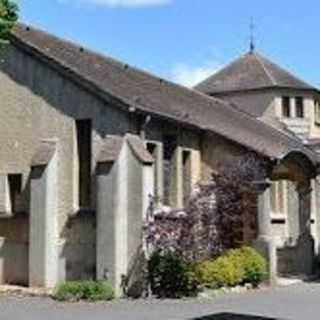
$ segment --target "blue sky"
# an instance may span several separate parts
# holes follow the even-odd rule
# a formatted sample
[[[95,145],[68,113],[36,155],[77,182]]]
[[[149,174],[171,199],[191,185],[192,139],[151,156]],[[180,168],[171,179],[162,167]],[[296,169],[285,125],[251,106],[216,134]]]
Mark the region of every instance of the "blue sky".
[[[109,55],[172,80],[188,85],[200,80],[248,50],[250,18],[254,18],[256,26],[256,45],[258,51],[296,73],[301,77],[314,84],[320,85],[320,58],[319,23],[320,2],[316,0],[295,1],[291,0],[135,0],[18,0],[21,11],[21,20]]]

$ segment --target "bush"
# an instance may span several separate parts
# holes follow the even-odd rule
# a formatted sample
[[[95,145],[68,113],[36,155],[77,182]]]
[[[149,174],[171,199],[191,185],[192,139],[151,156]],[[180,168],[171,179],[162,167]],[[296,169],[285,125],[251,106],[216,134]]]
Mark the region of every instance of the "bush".
[[[229,251],[228,255],[230,258],[235,260],[238,265],[242,267],[244,274],[243,279],[243,283],[249,283],[256,287],[263,281],[266,279],[268,274],[267,269],[267,263],[264,257],[261,256],[255,249],[248,247],[242,247],[244,248]]]
[[[243,278],[243,269],[238,267],[234,260],[228,257],[222,256],[215,260],[211,260],[205,261],[199,264],[196,269],[196,272],[198,280],[204,287],[215,289],[223,287],[232,287],[237,285],[241,283]]]
[[[152,293],[159,298],[178,298],[196,296],[198,292],[198,285],[193,266],[189,263],[181,256],[173,252],[163,253],[157,252],[152,255],[148,266],[149,272],[149,280],[151,285]]]
[[[215,260],[207,260],[197,265],[196,270],[197,279],[202,286],[214,289],[224,287],[233,287],[237,285],[249,283],[256,287],[267,277],[267,264],[264,258],[253,249],[248,247],[244,247],[240,249],[230,250]]]
[[[67,282],[60,285],[56,288],[54,295],[54,299],[61,301],[77,301],[81,300],[96,301],[108,301],[114,299],[114,292],[112,287],[109,282],[103,281],[70,281],[72,282]]]

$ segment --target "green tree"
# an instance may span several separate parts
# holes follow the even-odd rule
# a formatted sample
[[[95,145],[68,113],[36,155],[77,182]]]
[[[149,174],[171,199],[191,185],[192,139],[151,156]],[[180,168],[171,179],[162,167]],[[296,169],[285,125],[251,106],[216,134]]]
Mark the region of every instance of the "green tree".
[[[9,41],[10,33],[11,31],[18,19],[18,6],[16,2],[12,0],[0,0],[0,44],[6,43]]]

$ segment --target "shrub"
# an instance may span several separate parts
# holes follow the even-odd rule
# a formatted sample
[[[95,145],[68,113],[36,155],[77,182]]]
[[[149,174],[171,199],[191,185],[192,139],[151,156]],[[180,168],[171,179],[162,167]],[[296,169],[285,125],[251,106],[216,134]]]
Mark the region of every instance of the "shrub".
[[[266,279],[268,274],[267,269],[267,263],[264,257],[261,256],[255,249],[248,247],[244,247],[236,250],[230,250],[228,254],[230,258],[235,260],[238,265],[243,269],[244,274],[243,279],[243,283],[250,283],[255,287],[259,285],[263,281]]]
[[[226,256],[222,256],[215,260],[211,260],[205,261],[199,264],[196,268],[196,272],[198,280],[204,287],[215,289],[227,286],[228,287],[232,287],[237,285],[241,283],[243,278],[243,269],[238,267],[235,261]]]
[[[214,260],[207,260],[197,265],[196,270],[197,279],[202,286],[210,288],[232,287],[241,284],[249,283],[256,287],[260,283],[267,277],[267,264],[264,258],[253,249],[248,247],[244,247],[240,249],[229,250],[222,256]]]
[[[156,295],[159,298],[181,298],[186,296],[188,297],[197,295],[198,291],[198,285],[193,266],[184,259],[183,257],[176,253],[170,252],[165,253],[155,252],[150,259],[148,267],[149,275],[149,280],[151,285],[152,293]]]
[[[53,297],[57,300],[62,301],[77,301],[81,300],[96,301],[108,301],[114,299],[114,292],[112,287],[109,282],[103,281],[73,281],[69,282],[66,282],[58,286],[56,289]]]

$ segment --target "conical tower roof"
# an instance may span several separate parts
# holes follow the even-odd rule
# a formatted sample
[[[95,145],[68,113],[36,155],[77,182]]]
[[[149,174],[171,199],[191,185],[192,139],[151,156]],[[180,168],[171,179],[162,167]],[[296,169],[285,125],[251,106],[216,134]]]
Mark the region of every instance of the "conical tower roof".
[[[284,69],[258,53],[249,51],[251,52],[244,55],[196,86],[195,89],[196,89],[207,94],[224,93],[236,91],[253,90],[258,89],[279,87],[280,88],[286,88],[308,90],[316,90],[316,88],[301,80]]]

